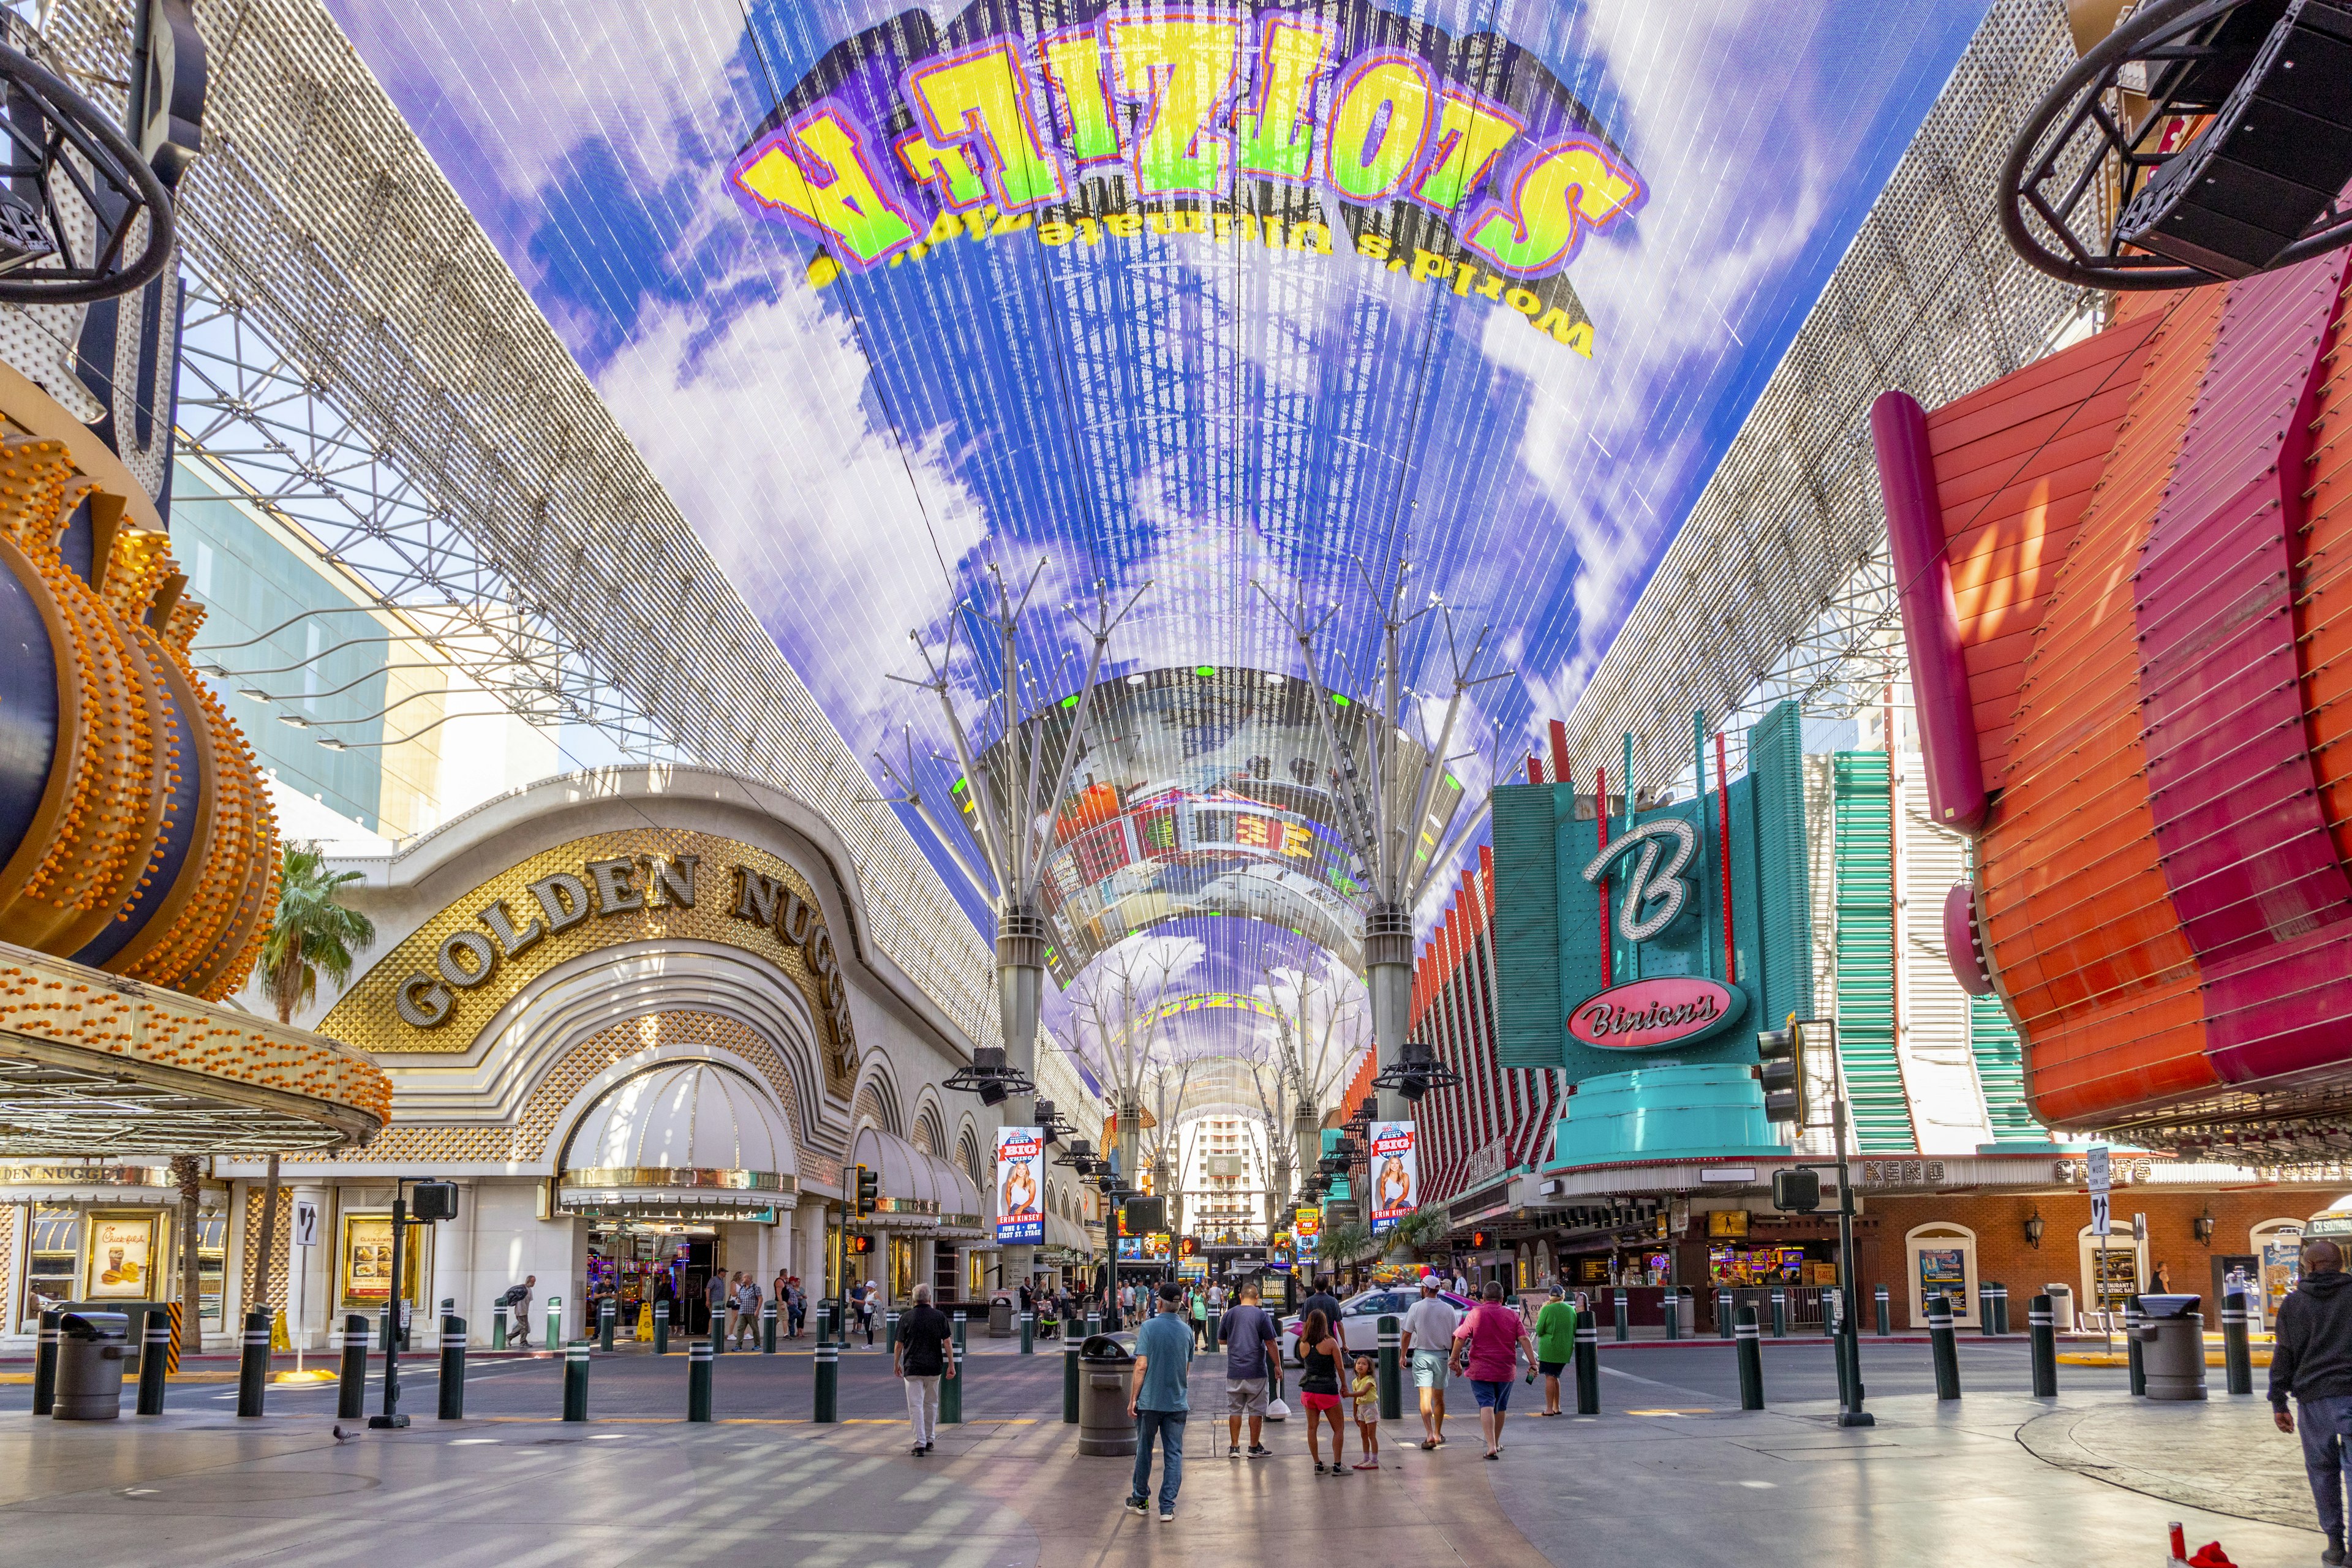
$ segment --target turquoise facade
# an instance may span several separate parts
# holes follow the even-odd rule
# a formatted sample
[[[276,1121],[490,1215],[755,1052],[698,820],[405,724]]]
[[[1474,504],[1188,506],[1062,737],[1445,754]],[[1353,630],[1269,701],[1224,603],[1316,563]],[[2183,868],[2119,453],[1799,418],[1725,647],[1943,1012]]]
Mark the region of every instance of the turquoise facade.
[[[1573,1166],[1615,1163],[1772,1156],[1787,1152],[1774,1125],[1767,1121],[1759,1088],[1746,1068],[1733,1064],[1651,1067],[1582,1079],[1569,1102],[1567,1115],[1555,1125],[1553,1164]]]

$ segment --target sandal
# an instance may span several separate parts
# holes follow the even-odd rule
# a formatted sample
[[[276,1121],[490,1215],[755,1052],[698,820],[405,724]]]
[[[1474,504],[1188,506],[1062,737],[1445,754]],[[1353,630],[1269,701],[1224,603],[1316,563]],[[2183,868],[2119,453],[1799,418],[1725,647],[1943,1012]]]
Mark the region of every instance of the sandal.
[[[1423,1440],[1419,1446],[1424,1451],[1433,1450],[1439,1446],[1434,1438]]]

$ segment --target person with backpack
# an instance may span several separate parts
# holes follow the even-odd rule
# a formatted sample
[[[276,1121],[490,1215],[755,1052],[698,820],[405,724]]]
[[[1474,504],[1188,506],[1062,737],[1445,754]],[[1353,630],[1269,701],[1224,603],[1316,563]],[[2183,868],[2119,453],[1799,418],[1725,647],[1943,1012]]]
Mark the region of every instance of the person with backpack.
[[[511,1343],[517,1348],[531,1349],[530,1339],[530,1306],[536,1275],[530,1275],[524,1282],[510,1287],[500,1298],[499,1304],[507,1307],[512,1331]]]

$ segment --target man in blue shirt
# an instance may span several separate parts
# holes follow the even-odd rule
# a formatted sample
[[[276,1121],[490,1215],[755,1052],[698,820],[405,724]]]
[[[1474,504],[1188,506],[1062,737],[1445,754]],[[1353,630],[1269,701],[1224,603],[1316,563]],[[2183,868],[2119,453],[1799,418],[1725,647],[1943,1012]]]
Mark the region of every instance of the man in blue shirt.
[[[1268,1388],[1278,1361],[1280,1331],[1273,1318],[1259,1305],[1259,1289],[1254,1281],[1242,1286],[1239,1301],[1223,1316],[1218,1331],[1227,1348],[1228,1411],[1232,1457],[1242,1455],[1242,1422],[1246,1415],[1249,1429],[1248,1457],[1254,1459],[1267,1457],[1269,1451],[1263,1444],[1263,1426],[1269,1405]]]
[[[1159,1287],[1159,1311],[1138,1331],[1135,1342],[1136,1359],[1129,1408],[1137,1420],[1137,1456],[1128,1509],[1139,1516],[1147,1512],[1153,1441],[1157,1436],[1164,1454],[1159,1512],[1162,1522],[1173,1521],[1181,1473],[1184,1425],[1189,1412],[1188,1375],[1195,1338],[1181,1316],[1181,1290],[1172,1280]]]

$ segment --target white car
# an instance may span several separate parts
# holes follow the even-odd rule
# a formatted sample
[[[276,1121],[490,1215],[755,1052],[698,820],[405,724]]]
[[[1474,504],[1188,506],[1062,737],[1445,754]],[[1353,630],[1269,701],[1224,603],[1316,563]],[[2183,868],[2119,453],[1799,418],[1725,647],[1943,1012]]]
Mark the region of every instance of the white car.
[[[1339,1339],[1349,1354],[1378,1352],[1379,1319],[1385,1314],[1397,1317],[1401,1331],[1405,1314],[1422,1295],[1417,1285],[1410,1289],[1379,1289],[1360,1293],[1340,1303]],[[1285,1363],[1297,1365],[1298,1356],[1297,1340],[1303,1313],[1282,1318],[1282,1353]],[[1460,1316],[1466,1316],[1474,1302],[1448,1289],[1437,1292]]]

